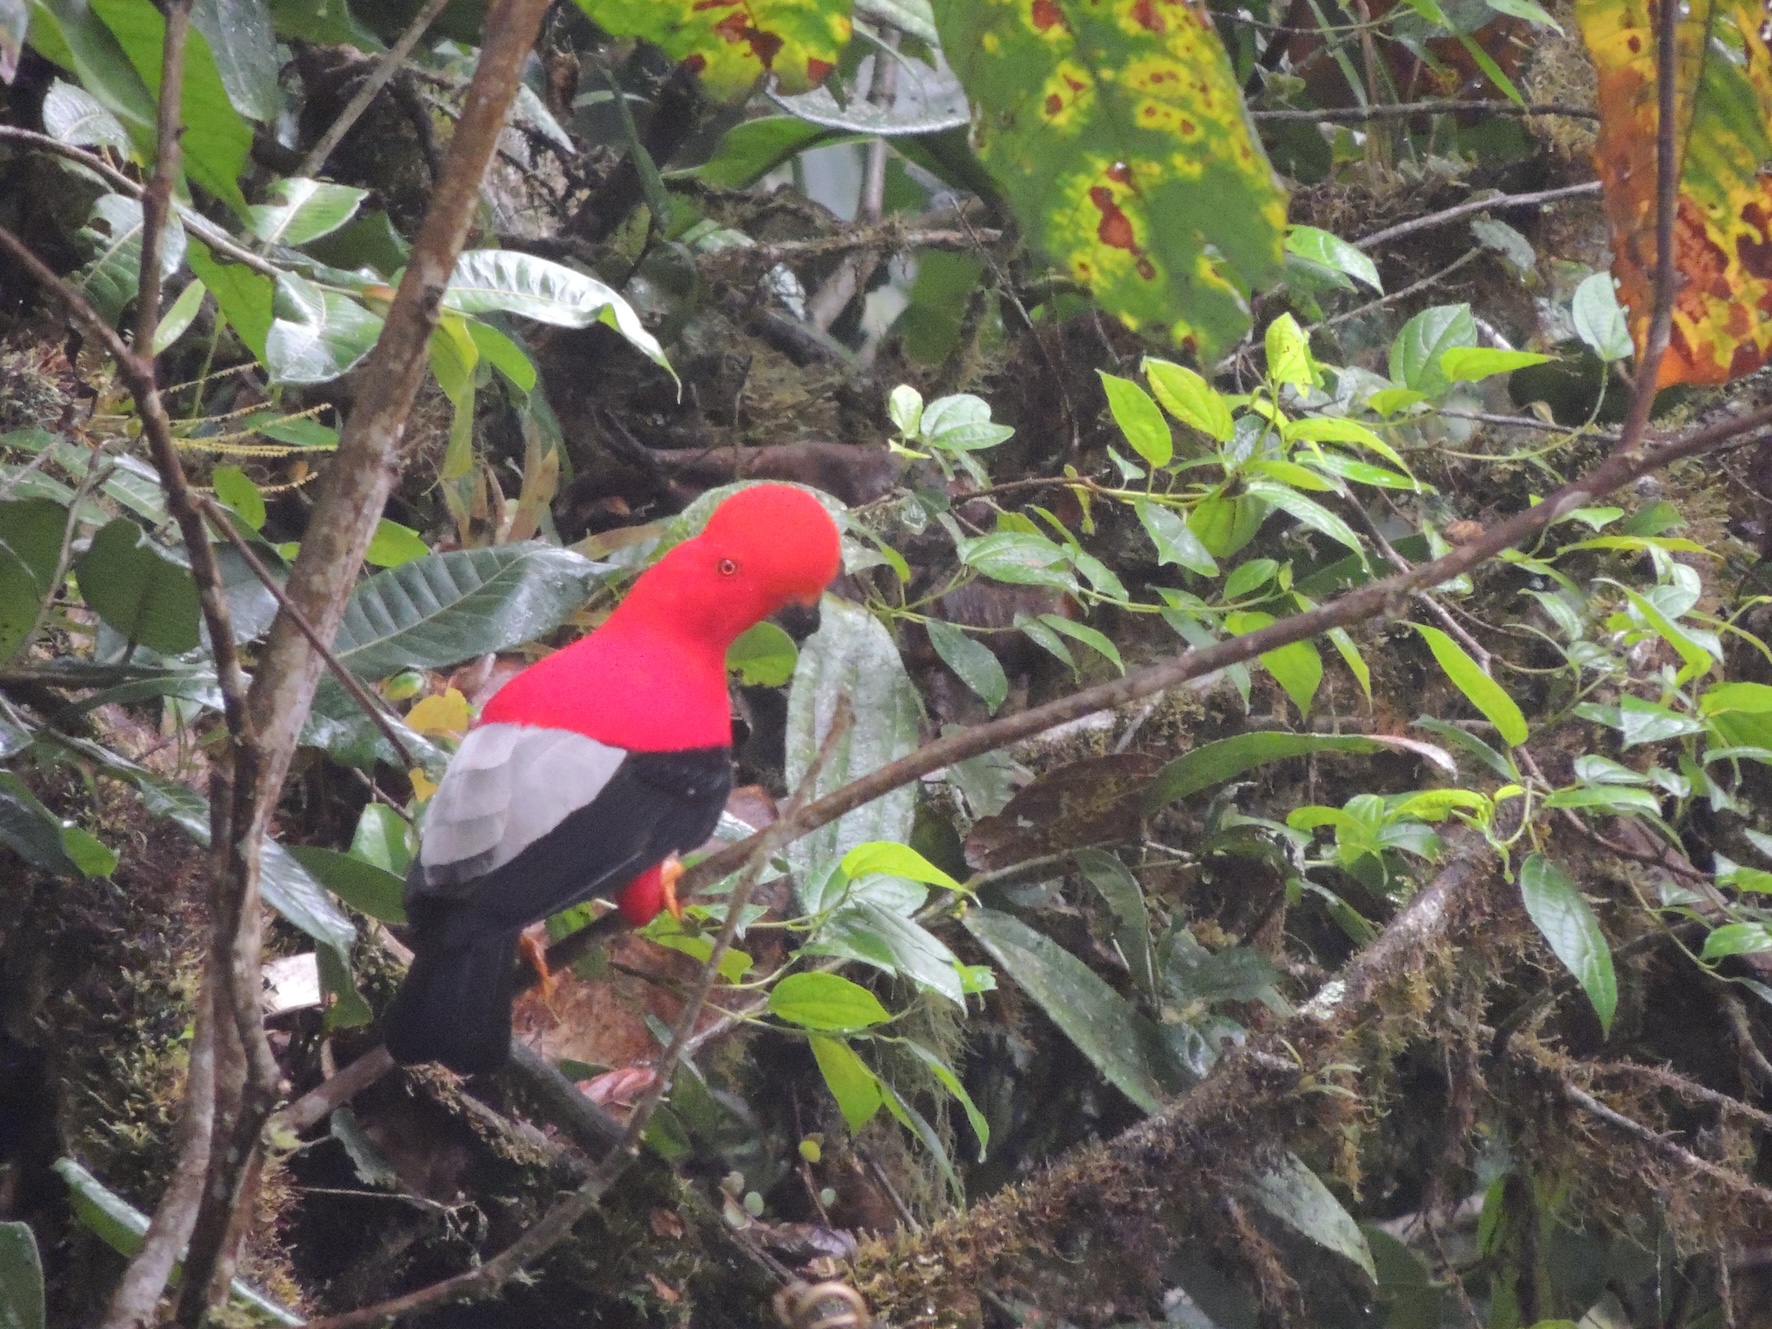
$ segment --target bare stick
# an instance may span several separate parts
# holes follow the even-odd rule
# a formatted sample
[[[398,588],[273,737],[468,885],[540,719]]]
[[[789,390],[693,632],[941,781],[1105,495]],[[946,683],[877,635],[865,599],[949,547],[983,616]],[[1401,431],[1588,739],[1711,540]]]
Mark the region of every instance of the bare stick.
[[[1471,200],[1439,212],[1399,223],[1366,236],[1354,242],[1357,248],[1368,250],[1394,239],[1423,230],[1443,225],[1463,217],[1487,211],[1498,211],[1537,206],[1562,199],[1599,194],[1601,187],[1598,180],[1521,195],[1503,195]]]
[[[1454,99],[1430,99],[1412,103],[1372,104],[1361,107],[1306,109],[1281,108],[1250,111],[1251,119],[1264,123],[1361,123],[1375,120],[1407,118],[1431,114],[1479,114],[1483,116],[1524,117],[1548,116],[1592,120],[1600,119],[1594,108],[1560,103],[1519,105],[1505,100],[1462,101]]]
[[[298,177],[315,177],[322,171],[330,155],[388,82],[404,63],[425,32],[447,5],[450,0],[429,0],[391,48],[386,52],[337,118],[303,159],[294,174]]]
[[[289,599],[282,586],[234,528],[227,512],[219,503],[206,497],[202,501],[214,524],[229,541],[259,581],[278,603],[283,612],[288,613],[325,662],[329,670],[393,747],[409,770],[421,764],[404,743],[377,700],[360,680],[346,668],[297,607]]]

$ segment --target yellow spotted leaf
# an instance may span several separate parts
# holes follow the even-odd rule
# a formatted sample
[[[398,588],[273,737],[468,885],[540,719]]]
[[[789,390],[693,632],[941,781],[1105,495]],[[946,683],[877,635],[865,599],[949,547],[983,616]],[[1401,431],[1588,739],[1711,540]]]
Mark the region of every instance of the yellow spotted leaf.
[[[703,86],[712,96],[728,101],[744,100],[765,74],[774,74],[780,92],[803,93],[824,83],[851,37],[851,0],[575,0],[587,16],[612,36],[641,38],[658,46],[674,59],[690,64],[700,74]]]
[[[419,734],[459,737],[467,732],[471,719],[470,705],[464,695],[456,688],[448,688],[444,694],[425,697],[412,706],[406,717],[407,726]]]
[[[1772,357],[1772,65],[1765,8],[1752,0],[1691,0],[1681,8],[1676,46],[1680,190],[1675,232],[1676,296],[1670,345],[1660,368],[1657,382],[1719,384],[1751,372]],[[1597,71],[1601,126],[1595,157],[1613,237],[1613,268],[1640,358],[1654,303],[1657,91],[1655,9],[1645,0],[1585,0],[1574,8]]]
[[[974,104],[977,151],[1035,241],[1130,327],[1158,329],[1208,355],[1234,341],[1248,326],[1247,291],[1278,274],[1287,202],[1245,113],[1242,96],[1207,9],[1181,0],[978,0],[935,6],[943,47]]]

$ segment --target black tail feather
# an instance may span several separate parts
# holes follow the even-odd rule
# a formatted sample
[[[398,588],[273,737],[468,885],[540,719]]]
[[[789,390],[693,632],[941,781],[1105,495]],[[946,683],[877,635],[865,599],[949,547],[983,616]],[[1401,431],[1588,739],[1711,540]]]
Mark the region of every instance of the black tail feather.
[[[400,991],[383,1016],[384,1039],[391,1056],[401,1064],[436,1061],[465,1076],[493,1071],[506,1063],[510,1041],[516,938],[508,935],[479,939],[464,947],[419,946]]]

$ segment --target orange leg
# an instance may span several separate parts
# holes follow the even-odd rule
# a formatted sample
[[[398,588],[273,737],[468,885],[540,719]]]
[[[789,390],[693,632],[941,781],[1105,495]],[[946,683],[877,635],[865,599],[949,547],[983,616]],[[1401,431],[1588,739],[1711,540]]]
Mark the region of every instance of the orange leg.
[[[556,986],[556,981],[547,964],[545,944],[532,933],[525,931],[519,938],[519,949],[522,956],[537,972],[542,1001],[550,1007]]]
[[[676,890],[677,883],[684,873],[685,869],[676,855],[672,853],[659,867],[663,907],[676,919],[680,922],[683,916],[683,908],[677,897]]]

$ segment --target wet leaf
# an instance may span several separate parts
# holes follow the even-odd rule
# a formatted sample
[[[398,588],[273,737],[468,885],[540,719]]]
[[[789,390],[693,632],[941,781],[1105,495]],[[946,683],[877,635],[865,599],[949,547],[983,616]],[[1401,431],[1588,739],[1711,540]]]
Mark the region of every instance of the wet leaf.
[[[335,231],[350,221],[368,192],[360,189],[298,177],[278,179],[269,188],[270,202],[249,208],[249,230],[259,239],[269,244],[297,247]]]
[[[1001,663],[989,648],[952,625],[937,619],[931,619],[924,623],[930,642],[937,654],[966,686],[984,701],[990,713],[994,713],[1007,697],[1008,680]]]
[[[1595,915],[1569,875],[1559,864],[1537,852],[1522,862],[1519,877],[1523,903],[1535,926],[1590,999],[1604,1031],[1609,1031],[1617,1001],[1617,982],[1609,947]]]
[[[1031,238],[1128,325],[1196,343],[1207,356],[1233,342],[1248,326],[1247,290],[1278,275],[1286,202],[1243,111],[1241,92],[1207,12],[1173,0],[1122,0],[1086,5],[1076,0],[1015,0],[1011,3],[943,5],[937,15],[943,43],[976,108],[974,135],[979,156],[1006,193]]]
[[[615,37],[637,37],[661,47],[672,59],[689,63],[700,73],[703,86],[717,99],[741,101],[765,74],[773,74],[782,92],[801,93],[819,85],[833,70],[852,34],[849,0],[577,0],[580,6],[602,30]]]
[[[886,1022],[891,1016],[873,994],[856,983],[837,974],[824,972],[804,972],[787,975],[771,988],[768,1003],[769,1012],[782,1019],[805,1028],[823,1031],[843,1031],[860,1029]]]
[[[284,385],[306,385],[328,382],[341,376],[365,358],[381,335],[383,320],[342,291],[319,287],[292,273],[284,272],[277,279],[273,304],[274,317],[267,331],[263,359],[273,383]],[[204,281],[215,288],[206,274]]]
[[[1414,624],[1446,675],[1481,713],[1495,725],[1503,741],[1512,747],[1524,743],[1529,735],[1527,723],[1515,700],[1453,639],[1440,629],[1420,624]]]
[[[1658,384],[1724,382],[1755,370],[1772,354],[1772,129],[1772,56],[1764,6],[1751,0],[1696,0],[1679,11],[1675,58],[1680,186],[1674,245],[1678,272],[1671,342],[1660,366]],[[1595,0],[1576,9],[1581,32],[1597,71],[1601,122],[1595,157],[1612,234],[1613,267],[1639,358],[1652,314],[1657,178],[1656,158],[1658,85],[1654,10],[1647,0]]]
[[[1325,1183],[1296,1156],[1288,1153],[1280,1166],[1257,1177],[1253,1185],[1257,1201],[1271,1214],[1317,1244],[1348,1259],[1373,1279],[1377,1279],[1372,1254],[1360,1226]]]
[[[1397,335],[1390,350],[1389,375],[1398,385],[1435,397],[1445,393],[1451,382],[1440,365],[1445,352],[1456,347],[1475,347],[1477,340],[1477,329],[1468,304],[1430,307],[1411,318]]]
[[[384,922],[399,925],[407,922],[403,904],[404,881],[402,877],[353,855],[315,846],[288,846],[288,852],[310,875],[356,910]]]
[[[100,530],[74,567],[84,599],[99,616],[129,642],[139,643],[163,655],[178,655],[195,648],[199,641],[199,596],[189,569],[174,561],[131,520],[119,517]]]
[[[670,366],[661,347],[622,295],[595,278],[561,264],[515,250],[481,249],[462,252],[457,261],[443,300],[445,307],[467,314],[506,312],[556,326],[585,327],[597,322],[607,325],[667,372]]]

